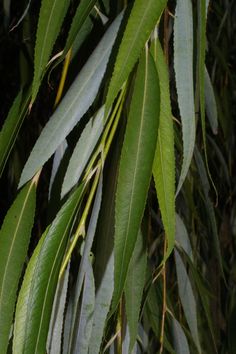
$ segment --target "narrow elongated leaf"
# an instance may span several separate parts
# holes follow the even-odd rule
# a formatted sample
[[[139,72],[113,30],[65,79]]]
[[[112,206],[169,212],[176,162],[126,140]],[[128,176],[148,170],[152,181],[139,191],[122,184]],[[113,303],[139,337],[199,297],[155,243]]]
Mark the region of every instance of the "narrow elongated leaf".
[[[146,51],[141,57],[137,72],[128,120],[121,157],[116,198],[115,223],[115,285],[113,301],[113,309],[115,309],[118,303],[123,290],[127,274],[128,268],[135,244],[142,218],[152,171],[152,167],[156,144],[158,125],[158,120],[160,107],[159,100],[159,88],[158,77],[154,61],[150,54]]]
[[[82,300],[80,314],[79,325],[76,340],[75,350],[72,352],[75,354],[87,354],[90,339],[92,330],[93,316],[94,311],[95,295],[95,287],[92,266],[90,260],[86,264],[86,270],[84,282],[84,287]]]
[[[145,1],[141,0],[136,0],[132,9],[118,53],[115,64],[113,75],[110,83],[106,101],[106,111],[107,113],[121,87],[128,77],[138,59],[143,48],[150,35],[152,30],[156,24],[158,22],[167,2],[166,0],[149,0]]]
[[[102,107],[96,115],[94,119],[90,119],[90,120],[85,127],[77,143],[70,160],[64,179],[62,187],[61,195],[62,197],[78,182],[91,155],[95,147],[102,132],[104,123],[104,107]]]
[[[32,151],[30,156],[23,170],[20,182],[21,186],[34,175],[34,171],[38,171],[43,165],[48,160],[65,138],[78,122],[91,105],[96,96],[104,74],[114,41],[116,37],[123,14],[122,12],[116,19],[109,28],[81,71],[56,110],[44,128]]]
[[[193,262],[192,251],[192,250],[190,242],[186,228],[182,220],[178,214],[176,214],[176,241],[181,248],[185,251],[186,255],[187,253],[189,257]]]
[[[147,260],[147,256],[145,248],[141,231],[139,231],[132,257],[130,262],[125,285],[125,296],[126,312],[129,330],[130,339],[129,342],[129,348],[128,353],[131,353],[135,344],[136,339],[138,331],[138,323],[142,298],[143,291],[145,283],[146,270]]]
[[[78,33],[82,27],[90,13],[95,4],[96,4],[97,0],[81,0],[79,4],[75,14],[70,28],[65,47],[64,52],[65,55],[71,47]]]
[[[183,146],[183,161],[177,189],[177,195],[180,190],[188,172],[192,158],[195,140],[195,133],[196,129],[195,118],[194,97],[193,86],[194,88],[193,77],[193,34],[192,11],[192,7],[191,0],[177,0],[174,25],[174,64],[178,102],[182,124]]]
[[[218,117],[217,111],[217,107],[215,97],[213,88],[206,66],[205,67],[205,103],[207,116],[209,120],[210,125],[213,133],[216,134],[217,134],[218,130],[218,121],[217,117]]]
[[[26,115],[27,109],[29,102],[30,97],[26,95],[26,98],[22,99],[22,90],[20,90],[14,101],[5,121],[0,133],[0,178],[11,151],[14,146],[14,144],[21,126]],[[22,102],[23,99],[23,104]]]
[[[54,300],[49,330],[47,340],[47,353],[52,354],[61,353],[62,337],[63,326],[64,320],[64,313],[66,304],[66,300],[69,278],[70,263],[67,268],[62,277],[59,281],[57,287],[56,294]]]
[[[172,116],[170,99],[169,84],[168,70],[165,62],[165,58],[159,41],[155,38],[152,50],[159,77],[160,87],[160,114],[158,134],[157,144],[153,166],[153,174],[160,208],[168,245],[166,254],[166,258],[169,256],[174,246],[175,232],[175,167],[174,144],[174,137]]]
[[[40,84],[42,78],[47,64],[49,60],[53,47],[60,30],[62,23],[67,11],[70,1],[68,0],[42,0],[39,16],[37,32],[36,37],[35,52],[34,61],[34,75],[32,87],[32,102],[35,100]]]
[[[53,301],[56,289],[59,271],[64,254],[68,238],[68,234],[78,206],[83,188],[81,185],[73,194],[60,210],[52,224],[41,238],[32,256],[28,265],[18,299],[16,310],[14,329],[13,352],[15,354],[45,353],[46,349],[46,343]]]
[[[78,330],[78,325],[80,313],[79,312],[79,304],[82,287],[86,274],[87,269],[91,266],[88,263],[90,262],[89,257],[95,233],[101,204],[102,194],[102,175],[100,179],[95,199],[93,208],[87,233],[84,247],[83,254],[79,269],[75,290],[75,294],[73,308],[73,312],[72,323],[71,327],[69,352],[76,351],[77,345],[73,343],[79,343]]]
[[[10,331],[16,299],[16,295],[19,281],[27,254],[30,237],[34,219],[36,196],[36,180],[33,180],[26,185],[19,193],[10,209],[9,210],[4,220],[0,233],[0,306],[0,353],[2,354],[6,353]]]
[[[182,304],[185,316],[191,332],[192,336],[197,347],[199,352],[201,352],[201,350],[198,332],[197,319],[197,311],[196,302],[191,284],[190,280],[187,273],[185,266],[178,251],[176,249],[174,253],[175,255],[175,260],[177,276],[178,286],[181,304]]]
[[[190,354],[190,351],[187,339],[183,330],[179,322],[174,318],[172,320],[172,325],[173,337],[174,347],[176,354]]]

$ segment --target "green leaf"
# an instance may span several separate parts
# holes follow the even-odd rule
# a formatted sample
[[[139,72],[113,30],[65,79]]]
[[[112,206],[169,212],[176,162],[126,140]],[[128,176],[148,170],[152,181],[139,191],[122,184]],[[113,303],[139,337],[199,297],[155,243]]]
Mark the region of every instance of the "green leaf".
[[[14,329],[13,348],[13,353],[17,354],[45,353],[46,349],[46,343],[51,314],[58,278],[60,268],[68,240],[68,235],[79,204],[83,189],[83,185],[78,188],[64,205],[58,213],[54,221],[41,238],[31,258],[27,268],[19,295],[16,310]]]
[[[56,293],[54,299],[53,307],[50,321],[50,325],[47,338],[47,352],[52,354],[57,353],[61,353],[62,339],[63,328],[64,320],[64,315],[66,303],[67,289],[68,291],[69,275],[70,265],[69,263],[62,277],[59,281],[57,286]]]
[[[147,259],[146,249],[145,248],[141,231],[139,230],[135,246],[129,266],[125,286],[125,299],[127,320],[128,324],[130,337],[129,348],[129,353],[131,353],[135,344],[136,339],[138,331],[138,324],[143,291],[145,283]]]
[[[169,87],[169,81],[168,70],[163,52],[159,40],[154,40],[152,49],[154,60],[155,60],[160,84],[160,113],[158,135],[156,151],[153,166],[153,173],[157,194],[159,204],[164,227],[168,244],[165,260],[169,256],[174,247],[175,233],[175,167],[174,144],[174,136]]]
[[[36,178],[34,180],[28,183],[19,193],[4,219],[2,227],[0,231],[0,302],[0,353],[3,354],[7,352],[8,341],[12,322],[16,299],[17,290],[24,263],[26,258],[34,219],[36,199]]]
[[[26,98],[22,99],[23,94],[21,89],[14,101],[5,121],[0,133],[0,178],[3,171],[6,163],[9,157],[11,151],[13,147],[19,131],[27,112],[30,96],[26,96]],[[23,104],[22,102],[23,99]]]
[[[158,22],[167,2],[166,0],[149,0],[145,1],[141,0],[136,0],[132,9],[117,56],[113,73],[109,87],[106,102],[106,112],[108,112],[118,92],[128,77],[138,59],[143,48],[150,35],[152,30],[156,24]]]
[[[85,277],[86,279],[86,274],[87,270],[91,268],[89,256],[92,246],[97,224],[100,209],[101,205],[102,195],[102,177],[101,175],[99,182],[93,207],[85,241],[82,258],[80,265],[76,283],[75,288],[75,294],[73,306],[73,313],[71,329],[70,337],[70,341],[69,352],[73,352],[77,353],[78,344],[80,340],[81,331],[78,336],[78,331],[80,331],[78,327],[78,323],[80,322],[80,297],[83,284]]]
[[[190,354],[190,351],[187,339],[183,330],[179,322],[174,318],[172,318],[172,327],[174,347],[176,354]]]
[[[81,0],[77,8],[76,12],[73,18],[67,39],[65,47],[63,52],[65,55],[72,46],[75,40],[77,35],[82,27],[86,21],[90,13],[97,1],[98,0]]]
[[[81,176],[98,141],[100,137],[103,130],[104,120],[104,105],[96,114],[95,118],[91,118],[85,127],[79,139],[71,156],[67,170],[64,179],[62,187],[61,196],[63,197],[79,180]]]
[[[135,81],[133,96],[131,102],[130,110],[121,156],[116,198],[115,219],[115,284],[113,302],[113,311],[116,307],[120,299],[124,286],[130,261],[136,241],[144,210],[149,185],[151,176],[153,160],[155,151],[158,127],[158,120],[160,107],[159,96],[159,88],[158,77],[154,61],[151,55],[147,51],[142,54],[138,67],[137,74]]]
[[[217,107],[214,92],[214,91],[209,74],[208,73],[206,66],[205,67],[205,101],[206,111],[213,134],[217,134],[218,130],[218,121],[217,116],[218,118]]]
[[[29,180],[43,165],[47,161],[86,112],[93,102],[96,96],[106,69],[110,54],[123,16],[122,12],[111,25],[77,77],[58,107],[44,128],[34,147],[24,168],[22,174],[20,181],[20,186]]]
[[[180,299],[184,312],[185,316],[191,332],[192,336],[197,348],[199,353],[201,353],[200,340],[199,340],[197,320],[197,309],[196,302],[191,284],[190,280],[187,273],[185,266],[182,260],[180,255],[176,249],[174,253],[175,255],[175,260],[178,286]]]
[[[35,50],[34,61],[34,75],[32,87],[32,102],[34,101],[37,95],[40,85],[42,79],[52,51],[55,42],[58,35],[68,8],[70,1],[68,0],[42,0],[39,16],[36,38]]]
[[[174,66],[179,107],[182,124],[183,146],[183,161],[176,194],[178,194],[187,175],[192,159],[195,141],[196,127],[195,119],[194,96],[193,87],[194,89],[193,76],[193,32],[192,7],[191,0],[177,0],[176,11],[175,9],[174,32]]]
[[[86,265],[86,270],[84,282],[83,296],[82,299],[80,313],[78,330],[76,335],[76,339],[75,350],[71,353],[78,354],[87,354],[90,339],[92,330],[93,317],[95,300],[95,288],[92,265],[89,259]]]

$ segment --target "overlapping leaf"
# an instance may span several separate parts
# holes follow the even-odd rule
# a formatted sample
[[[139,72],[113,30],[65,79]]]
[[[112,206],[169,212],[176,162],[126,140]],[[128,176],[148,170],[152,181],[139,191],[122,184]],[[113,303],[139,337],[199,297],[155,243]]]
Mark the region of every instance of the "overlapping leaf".
[[[43,165],[51,156],[69,133],[71,131],[91,105],[96,96],[106,69],[111,50],[118,31],[123,14],[122,12],[115,20],[109,28],[75,80],[58,107],[44,128],[32,151],[30,156],[25,166],[21,176],[20,185],[22,185],[30,179]]]
[[[126,130],[121,156],[116,198],[115,223],[115,286],[113,298],[113,309],[115,309],[118,303],[123,290],[130,261],[136,241],[144,210],[152,169],[153,160],[155,151],[158,126],[158,120],[160,107],[159,96],[159,86],[158,77],[154,61],[150,54],[146,52],[142,54],[138,67]]]
[[[17,302],[14,329],[13,354],[17,354],[45,353],[46,349],[46,343],[52,307],[61,263],[64,255],[69,233],[77,208],[79,204],[83,186],[80,186],[60,210],[52,224],[41,238],[29,262]]]
[[[144,2],[143,0],[135,0],[121,43],[117,56],[114,69],[113,75],[110,83],[106,101],[106,111],[107,113],[121,87],[128,77],[138,59],[139,56],[154,27],[159,20],[167,2],[166,0],[148,0]]]
[[[3,354],[7,352],[8,343],[15,305],[18,286],[24,263],[26,258],[31,234],[31,229],[33,225],[36,200],[36,179],[27,184],[20,192],[8,212],[4,220],[0,233],[0,306],[0,353]]]
[[[42,0],[39,17],[36,38],[35,50],[34,63],[34,77],[32,87],[32,101],[34,101],[38,92],[39,87],[47,64],[49,60],[53,47],[60,30],[64,17],[66,14],[70,1],[68,0]]]
[[[159,77],[160,85],[160,116],[156,151],[153,166],[153,174],[160,208],[168,245],[166,254],[166,258],[169,256],[174,246],[175,232],[175,167],[174,144],[174,137],[172,116],[171,107],[169,87],[169,82],[168,71],[165,60],[164,54],[159,41],[155,39],[152,46],[152,50]]]
[[[188,172],[192,159],[195,142],[195,133],[196,129],[195,118],[194,98],[193,67],[193,33],[192,4],[190,0],[177,0],[176,5],[174,27],[174,64],[178,102],[182,124],[183,148],[183,161],[177,189],[177,193],[179,192]]]

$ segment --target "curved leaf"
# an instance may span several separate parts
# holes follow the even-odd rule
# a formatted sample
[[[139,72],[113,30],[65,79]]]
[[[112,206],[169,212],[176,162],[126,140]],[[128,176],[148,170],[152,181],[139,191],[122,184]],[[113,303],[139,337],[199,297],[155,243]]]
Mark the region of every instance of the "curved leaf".
[[[26,258],[34,219],[36,199],[36,178],[30,182],[20,191],[13,204],[9,210],[4,220],[0,233],[0,306],[0,354],[6,353],[15,304],[18,285],[23,268],[24,263]]]
[[[64,179],[62,187],[61,196],[62,197],[68,192],[69,192],[74,185],[78,182],[95,147],[102,132],[104,123],[104,106],[98,112],[95,117],[96,118],[91,118],[85,127],[77,143],[70,159],[69,163]]]
[[[215,98],[214,91],[209,74],[208,73],[206,66],[205,67],[205,99],[206,111],[213,134],[217,134],[218,130],[217,107]]]
[[[190,354],[190,351],[187,339],[183,330],[179,322],[174,318],[172,320],[172,325],[173,337],[174,347],[176,354]]]
[[[79,204],[83,186],[80,186],[63,206],[59,212],[51,225],[41,238],[32,256],[28,265],[18,299],[16,310],[14,329],[13,348],[13,353],[17,354],[45,353],[46,349],[46,343],[51,313],[60,267],[66,247],[70,228]]]
[[[192,7],[191,0],[177,0],[176,10],[175,10],[174,33],[174,66],[179,107],[182,124],[183,144],[183,161],[177,189],[177,195],[180,190],[188,172],[192,158],[194,149],[196,129],[195,119],[194,96],[193,87],[194,89],[193,76],[193,32]]]
[[[37,32],[36,37],[35,52],[34,61],[34,75],[32,87],[32,102],[35,100],[40,84],[43,75],[47,64],[49,60],[53,47],[60,30],[62,23],[67,11],[70,1],[68,0],[42,0],[39,16]]]
[[[77,8],[76,12],[73,18],[67,39],[65,47],[63,53],[66,54],[73,44],[76,37],[78,33],[84,24],[87,18],[97,1],[98,0],[81,0]]]
[[[128,353],[132,353],[135,343],[138,331],[138,323],[140,311],[142,296],[146,278],[146,274],[147,256],[145,248],[141,231],[139,230],[135,246],[129,266],[125,286],[125,296],[126,312],[129,331],[130,338],[129,341],[129,348]]]
[[[160,116],[156,151],[153,166],[153,173],[160,209],[166,235],[168,245],[166,255],[166,259],[170,254],[174,247],[175,233],[175,167],[174,144],[174,135],[169,88],[169,80],[168,71],[163,51],[158,40],[155,40],[153,44],[153,53],[158,73],[160,85]]]
[[[109,87],[106,102],[106,112],[108,112],[118,92],[128,77],[138,59],[143,48],[150,35],[152,30],[156,24],[158,22],[167,2],[166,0],[136,0],[132,9],[118,53],[113,73]]]
[[[21,186],[31,178],[43,165],[47,161],[78,122],[91,105],[96,96],[107,66],[108,60],[118,31],[123,14],[122,12],[111,25],[79,74],[56,110],[44,128],[33,149],[22,173],[19,185]]]
[[[113,310],[116,308],[122,293],[127,274],[128,268],[137,237],[143,214],[149,185],[151,176],[153,160],[155,151],[158,127],[159,107],[159,86],[157,73],[154,61],[150,54],[146,51],[141,57],[137,72],[128,120],[121,156],[117,188],[115,215],[115,282],[113,300]]]

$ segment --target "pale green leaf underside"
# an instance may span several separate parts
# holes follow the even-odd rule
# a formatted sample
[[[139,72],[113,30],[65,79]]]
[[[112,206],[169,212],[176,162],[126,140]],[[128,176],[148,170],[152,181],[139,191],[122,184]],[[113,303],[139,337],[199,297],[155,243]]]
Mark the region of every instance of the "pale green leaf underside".
[[[35,183],[33,180],[21,190],[7,214],[4,220],[0,233],[0,305],[0,354],[6,353],[15,304],[18,285],[27,254],[34,218],[36,198],[36,192]]]
[[[193,30],[192,7],[191,0],[177,0],[174,24],[174,66],[179,107],[182,125],[183,147],[183,161],[177,189],[177,194],[178,194],[187,175],[192,159],[195,141],[195,134],[196,128],[195,119],[194,96],[193,87],[194,89],[193,74]]]
[[[68,192],[69,192],[74,185],[78,182],[91,155],[101,135],[103,129],[104,121],[104,106],[96,113],[95,117],[91,118],[85,127],[79,139],[71,156],[67,170],[64,179],[62,187],[61,196],[62,197]]]
[[[140,230],[138,234],[135,246],[129,266],[125,286],[125,305],[130,338],[129,347],[129,353],[131,353],[135,344],[136,339],[138,331],[138,324],[141,304],[144,286],[145,284],[146,276],[147,256],[143,240],[143,236]]]
[[[45,353],[46,349],[46,343],[53,302],[57,284],[58,276],[66,245],[70,228],[78,206],[80,201],[82,186],[80,186],[63,206],[57,215],[51,226],[47,229],[41,238],[31,258],[27,268],[19,295],[16,310],[14,329],[13,352],[15,354]]]
[[[158,40],[154,40],[152,47],[159,77],[160,87],[160,116],[156,151],[153,166],[153,173],[157,194],[159,204],[162,218],[167,240],[167,246],[166,258],[169,256],[174,247],[175,233],[175,167],[174,144],[174,139],[173,124],[170,99],[169,82],[168,70],[163,52],[160,44]]]
[[[217,134],[218,130],[218,120],[217,107],[215,98],[214,91],[209,74],[208,73],[206,66],[205,67],[205,103],[207,116],[209,120],[210,125],[213,133],[216,134]]]
[[[115,309],[118,303],[123,290],[131,257],[133,252],[145,205],[152,169],[153,160],[155,151],[158,127],[159,105],[159,86],[157,73],[154,61],[150,54],[144,52],[141,57],[135,81],[133,94],[124,141],[122,149],[118,180],[116,197],[115,220],[115,280],[113,302],[113,309]]]
[[[36,39],[34,61],[34,75],[32,87],[32,101],[34,101],[38,91],[46,66],[48,62],[55,42],[60,30],[64,17],[66,14],[70,1],[68,0],[42,0],[39,17]]]
[[[180,323],[174,318],[172,318],[172,327],[174,347],[176,354],[190,354],[190,351],[187,339],[185,334]]]
[[[37,141],[23,170],[19,185],[21,186],[31,178],[44,164],[48,160],[85,113],[89,108],[93,102],[96,96],[106,69],[114,41],[118,31],[123,14],[122,12],[111,25],[79,74],[71,86],[67,93],[43,130]]]
[[[159,20],[167,2],[166,0],[136,0],[134,4],[122,39],[116,60],[114,69],[108,91],[106,102],[106,111],[107,113],[121,87],[128,77],[138,59],[139,56],[154,27]]]

